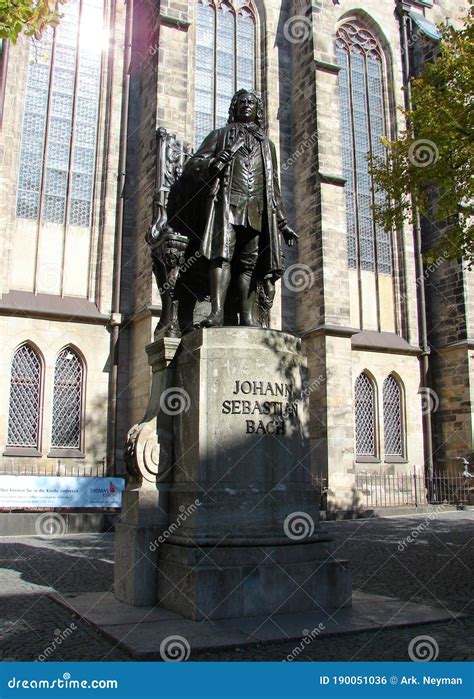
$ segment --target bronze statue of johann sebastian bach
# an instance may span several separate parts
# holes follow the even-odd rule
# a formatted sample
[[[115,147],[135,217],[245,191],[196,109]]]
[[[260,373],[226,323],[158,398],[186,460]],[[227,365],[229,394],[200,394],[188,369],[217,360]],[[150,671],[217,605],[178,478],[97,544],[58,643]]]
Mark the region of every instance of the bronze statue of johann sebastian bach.
[[[185,166],[182,178],[178,181],[174,196],[170,195],[168,214],[170,226],[178,230],[186,209],[193,211],[191,224],[187,225],[187,233],[196,239],[189,249],[199,249],[200,255],[209,261],[209,281],[212,313],[199,324],[204,327],[222,326],[224,322],[224,308],[231,283],[235,289],[240,325],[256,326],[260,324],[255,314],[256,289],[260,285],[268,306],[272,303],[275,291],[275,282],[283,274],[283,257],[281,247],[281,234],[288,245],[292,246],[298,237],[288,225],[280,190],[275,146],[263,132],[263,109],[261,97],[253,90],[240,89],[231,100],[227,125],[211,132]],[[187,206],[190,200],[194,206]]]
[[[164,187],[158,192],[155,222],[149,235],[155,272],[165,304],[156,341],[146,349],[154,371],[150,402],[145,419],[128,433],[128,466],[143,485],[130,492],[117,533],[116,551],[126,553],[117,557],[115,594],[121,601],[160,606],[193,620],[236,618],[344,607],[350,604],[350,570],[333,556],[331,542],[319,530],[319,499],[309,456],[309,397],[303,388],[308,378],[307,361],[301,351],[299,339],[288,333],[244,326],[268,325],[268,310],[259,299],[262,292],[271,299],[276,281],[283,272],[282,238],[293,245],[297,235],[288,227],[279,189],[275,149],[262,130],[262,102],[255,92],[241,89],[232,100],[228,125],[210,133],[194,156],[184,162],[184,150],[165,149],[169,161],[176,162],[174,183],[170,183],[166,217]],[[161,545],[155,559],[138,555],[141,550],[156,551],[156,531],[170,530],[177,514],[187,508],[190,513]],[[312,525],[302,538],[287,533],[288,513],[302,513]],[[255,401],[255,412],[263,417],[257,422],[246,411],[234,409],[239,397],[257,397],[273,395],[276,401]],[[170,395],[188,397],[192,410],[170,405]],[[139,575],[129,556],[138,556]],[[199,323],[206,329],[187,333]],[[142,500],[144,515],[135,516]],[[210,554],[217,566],[208,567]],[[213,482],[212,497],[205,496]],[[218,327],[238,323],[243,327]],[[198,514],[190,511],[198,502]]]

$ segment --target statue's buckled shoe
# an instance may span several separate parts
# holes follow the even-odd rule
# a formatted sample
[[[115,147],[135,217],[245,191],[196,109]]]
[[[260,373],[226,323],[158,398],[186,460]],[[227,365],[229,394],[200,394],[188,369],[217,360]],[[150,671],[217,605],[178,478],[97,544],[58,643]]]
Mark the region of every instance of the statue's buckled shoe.
[[[216,311],[218,312],[213,312],[205,319],[200,323],[200,327],[222,327],[223,325],[224,316],[223,311]]]

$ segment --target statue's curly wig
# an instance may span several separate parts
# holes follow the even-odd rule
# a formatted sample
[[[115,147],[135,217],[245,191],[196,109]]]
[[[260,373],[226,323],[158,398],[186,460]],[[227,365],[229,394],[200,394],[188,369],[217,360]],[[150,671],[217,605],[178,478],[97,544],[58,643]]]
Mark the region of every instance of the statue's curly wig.
[[[256,98],[257,102],[257,106],[256,123],[258,127],[263,127],[263,101],[261,95],[254,90],[244,88],[237,91],[234,95],[231,101],[229,112],[228,124],[235,123],[236,119],[236,112],[237,102],[239,98],[242,94],[251,94]]]

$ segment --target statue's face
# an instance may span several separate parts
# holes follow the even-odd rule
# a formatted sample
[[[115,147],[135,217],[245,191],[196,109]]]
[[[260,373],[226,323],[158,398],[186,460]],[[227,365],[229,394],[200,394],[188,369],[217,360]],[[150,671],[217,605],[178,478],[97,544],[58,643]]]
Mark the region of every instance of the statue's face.
[[[238,98],[236,106],[236,120],[245,123],[256,122],[258,105],[256,97],[250,93],[243,93]]]

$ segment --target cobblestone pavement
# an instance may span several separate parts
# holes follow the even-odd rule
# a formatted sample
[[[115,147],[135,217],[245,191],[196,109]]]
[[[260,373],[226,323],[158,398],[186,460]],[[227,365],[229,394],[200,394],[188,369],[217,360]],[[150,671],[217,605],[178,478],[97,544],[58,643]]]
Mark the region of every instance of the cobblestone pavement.
[[[106,591],[111,589],[113,581],[113,534],[102,535],[73,535],[50,539],[38,537],[0,537],[0,660],[7,661],[19,660],[24,661],[44,660],[63,661],[98,661],[108,654],[107,659],[111,661],[127,661],[132,659],[126,653],[117,648],[110,652],[114,646],[86,623],[74,617],[47,596],[49,592],[54,590],[59,593],[89,590],[94,591]]]
[[[415,516],[330,522],[323,525],[336,539],[337,557],[351,560],[355,588],[370,593],[397,597],[405,601],[420,602],[468,614],[463,620],[398,629],[390,629],[339,636],[316,638],[307,644],[290,641],[195,654],[193,660],[235,661],[252,660],[262,661],[283,660],[293,653],[294,660],[340,661],[389,660],[400,661],[409,660],[408,647],[412,639],[422,635],[431,637],[430,645],[439,648],[438,661],[473,660],[474,610],[472,587],[474,511]],[[59,593],[111,590],[113,581],[113,534],[72,535],[51,539],[36,537],[0,537],[0,659],[7,660],[130,660],[129,656],[85,623],[74,617],[48,597],[48,592],[54,590]]]
[[[315,638],[308,645],[302,643],[293,660],[306,661],[409,661],[408,648],[411,641],[420,635],[433,637],[439,649],[438,661],[473,660],[474,616],[473,587],[474,539],[474,511],[463,511],[450,513],[391,518],[329,522],[322,526],[335,537],[338,558],[350,559],[353,573],[353,587],[365,592],[396,597],[405,601],[420,602],[467,614],[466,619],[439,624],[422,625],[401,629],[391,629],[352,634],[345,636]],[[194,656],[194,660],[233,661],[261,661],[284,660],[300,645],[291,641],[229,651],[201,653]]]

